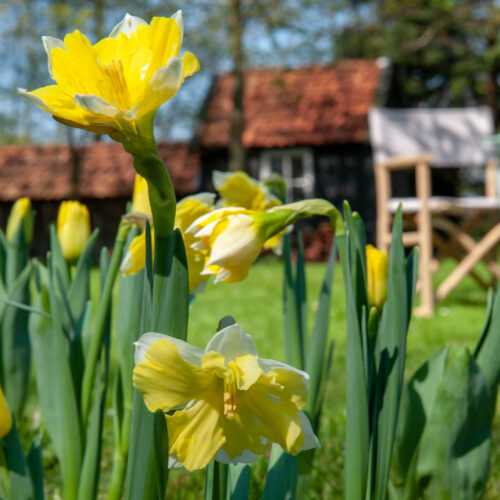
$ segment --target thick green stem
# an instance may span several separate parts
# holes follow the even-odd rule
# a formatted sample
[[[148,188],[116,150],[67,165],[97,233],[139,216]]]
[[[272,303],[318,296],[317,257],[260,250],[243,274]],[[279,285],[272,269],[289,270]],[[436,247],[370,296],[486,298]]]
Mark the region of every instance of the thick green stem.
[[[127,234],[130,229],[130,223],[122,221],[119,226],[115,242],[111,261],[99,302],[92,336],[91,336],[89,352],[85,367],[82,384],[81,403],[81,415],[83,427],[85,429],[88,415],[93,383],[95,379],[95,373],[102,344],[103,336],[110,306],[115,279],[118,271]]]
[[[176,205],[176,200],[175,191],[169,174],[160,156],[154,139],[150,140],[142,137],[137,137],[122,143],[126,150],[133,155],[134,167],[137,172],[147,180],[149,196],[152,211],[154,228],[157,236],[164,237],[168,237],[172,233],[174,225]]]

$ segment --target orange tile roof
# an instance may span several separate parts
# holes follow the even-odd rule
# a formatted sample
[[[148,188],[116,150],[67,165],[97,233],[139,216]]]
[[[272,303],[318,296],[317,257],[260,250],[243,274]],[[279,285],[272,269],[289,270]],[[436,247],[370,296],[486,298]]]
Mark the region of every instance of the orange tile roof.
[[[72,178],[73,157],[69,146],[57,144],[40,146],[30,145],[12,145],[0,147],[0,201],[12,201],[23,196],[27,196],[34,200],[60,200],[74,197]],[[83,198],[104,198],[129,197],[132,191],[135,172],[132,165],[132,158],[119,143],[96,142],[86,147],[79,147],[75,149],[79,159],[79,178],[77,196]],[[182,196],[193,193],[196,189],[201,170],[199,153],[191,151],[188,143],[164,143],[159,145],[160,154],[170,172],[177,195]]]
[[[294,69],[253,69],[245,72],[244,83],[244,123],[243,144],[248,148],[289,147],[299,145],[316,145],[363,142],[368,134],[367,111],[374,103],[380,80],[380,69],[375,60],[342,60],[328,65],[315,65],[310,67]],[[201,145],[208,148],[226,148],[229,140],[233,81],[229,73],[217,79],[208,103],[200,137]]]

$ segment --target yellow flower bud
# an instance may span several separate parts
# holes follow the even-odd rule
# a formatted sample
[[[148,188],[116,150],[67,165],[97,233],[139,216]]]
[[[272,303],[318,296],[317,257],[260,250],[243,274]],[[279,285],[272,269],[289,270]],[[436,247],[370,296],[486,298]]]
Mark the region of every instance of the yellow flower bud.
[[[57,221],[57,230],[59,242],[61,246],[63,254],[66,260],[72,262],[78,259],[84,248],[90,236],[91,229],[90,224],[90,218],[88,210],[86,206],[76,201],[63,201],[60,206]]]
[[[31,202],[29,198],[24,197],[17,200],[12,207],[7,224],[6,235],[8,241],[12,241],[20,225],[23,224],[24,238],[27,243],[31,242],[33,234],[33,224],[32,217]]]
[[[367,274],[367,285],[370,304],[380,309],[383,305],[386,299],[387,289],[388,263],[388,256],[386,252],[378,249],[371,245],[367,245],[366,248]]]
[[[133,195],[132,202],[132,212],[136,213],[136,212],[152,216],[152,214],[149,197],[147,180],[138,174],[136,174],[135,178]]]
[[[3,438],[7,434],[8,434],[11,429],[12,425],[12,416],[2,390],[0,386],[0,438]]]

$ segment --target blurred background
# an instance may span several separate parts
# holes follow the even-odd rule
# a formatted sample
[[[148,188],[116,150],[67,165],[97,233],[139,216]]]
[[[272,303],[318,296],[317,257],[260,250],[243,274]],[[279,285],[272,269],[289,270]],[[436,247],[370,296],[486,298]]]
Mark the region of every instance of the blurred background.
[[[77,28],[95,42],[105,36],[127,11],[149,21],[153,15],[168,16],[182,8],[185,30],[183,49],[196,53],[202,67],[158,113],[156,132],[162,154],[170,171],[179,197],[210,188],[212,170],[245,170],[258,179],[277,171],[286,179],[290,201],[318,195],[339,205],[345,198],[364,216],[370,238],[374,230],[375,204],[372,160],[366,115],[370,106],[399,107],[439,107],[489,105],[497,125],[499,120],[500,22],[500,1],[415,0],[407,2],[392,1],[282,0],[198,0],[182,2],[147,0],[4,0],[0,6],[0,223],[4,224],[13,200],[29,195],[37,212],[37,251],[45,251],[47,223],[54,220],[59,201],[69,198],[80,199],[89,206],[94,225],[102,227],[103,243],[110,244],[119,217],[131,193],[134,174],[129,156],[105,138],[60,125],[17,95],[16,87],[31,89],[50,84],[41,38],[42,34],[60,38]],[[435,182],[453,192],[457,179],[449,180],[444,172]],[[411,189],[411,180],[403,176],[394,186],[402,194]],[[309,258],[322,257],[324,245],[312,244]]]

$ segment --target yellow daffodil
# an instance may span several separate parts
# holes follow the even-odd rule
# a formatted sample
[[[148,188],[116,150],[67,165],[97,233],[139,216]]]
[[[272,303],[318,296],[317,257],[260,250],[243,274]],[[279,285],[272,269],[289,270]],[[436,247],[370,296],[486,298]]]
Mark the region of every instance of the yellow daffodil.
[[[265,211],[258,211],[235,207],[218,209],[199,218],[187,229],[187,234],[192,233],[197,238],[192,247],[206,255],[206,264],[203,273],[216,275],[216,281],[233,282],[242,280],[247,276],[249,268],[259,255],[265,243],[274,236],[285,230],[298,219],[312,215],[326,215],[331,218],[334,225],[340,217],[337,210],[326,200],[312,199],[271,208]]]
[[[250,462],[268,450],[272,443],[278,443],[287,453],[295,455],[304,450],[320,446],[303,411],[307,397],[307,374],[283,363],[259,358],[253,339],[236,324],[227,327],[216,333],[203,351],[179,339],[156,333],[146,333],[136,342],[135,367],[133,375],[134,386],[142,393],[147,408],[152,412],[160,409],[165,413],[178,410],[166,416],[171,458],[190,470],[205,468],[213,459],[225,463]]]
[[[145,214],[150,216],[152,215],[150,202],[149,199],[148,188],[146,179],[138,174],[136,174],[134,182],[134,187],[132,201],[132,212]]]
[[[224,207],[236,206],[253,210],[265,210],[281,204],[280,200],[271,194],[264,183],[256,181],[243,171],[229,172],[214,171],[212,177],[212,183],[220,196]]]
[[[152,136],[152,123],[154,115],[160,106],[175,95],[186,77],[191,75],[199,69],[199,62],[190,51],[179,57],[183,35],[182,15],[180,11],[170,18],[154,17],[149,25],[140,18],[126,14],[122,21],[113,29],[108,37],[92,45],[86,36],[77,30],[69,34],[62,40],[46,36],[42,38],[48,58],[49,75],[57,83],[30,92],[19,88],[21,94],[40,108],[52,114],[55,119],[68,125],[83,128],[93,132],[109,134],[120,140],[129,135],[139,135]]]
[[[383,305],[386,299],[387,289],[388,265],[388,256],[386,252],[378,249],[371,245],[366,245],[367,280],[368,296],[371,305],[380,309]]]
[[[57,232],[60,245],[64,256],[67,261],[72,262],[76,261],[82,252],[90,236],[91,229],[90,224],[90,217],[87,207],[77,201],[63,201],[60,206],[57,219]]]
[[[22,225],[25,242],[30,243],[33,236],[33,227],[32,208],[30,199],[28,197],[24,197],[17,200],[12,207],[7,223],[6,236],[8,241],[13,241],[18,228]]]
[[[7,434],[8,434],[12,427],[12,416],[6,400],[3,393],[1,386],[0,388],[0,438],[2,438]]]
[[[207,280],[210,276],[201,274],[204,267],[205,259],[205,255],[191,247],[195,241],[194,235],[186,233],[186,229],[192,224],[195,219],[213,210],[214,195],[210,193],[200,193],[200,194],[187,197],[178,202],[176,211],[175,222],[175,227],[179,228],[183,235],[188,266],[189,284],[190,293],[195,293]],[[132,242],[121,265],[121,270],[124,275],[134,274],[141,270],[145,265],[145,256],[146,250],[145,237],[145,233],[140,233]],[[154,233],[151,241],[154,246]]]

